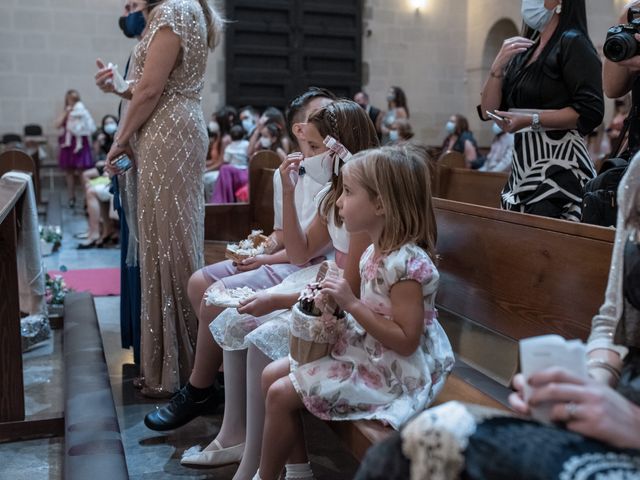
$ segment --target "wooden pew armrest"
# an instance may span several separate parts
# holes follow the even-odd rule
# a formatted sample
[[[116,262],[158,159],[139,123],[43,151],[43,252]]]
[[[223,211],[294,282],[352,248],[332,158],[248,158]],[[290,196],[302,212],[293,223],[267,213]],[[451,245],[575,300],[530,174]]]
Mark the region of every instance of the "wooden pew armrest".
[[[205,207],[205,240],[230,241],[237,241],[246,237],[250,233],[252,220],[251,215],[251,207],[249,203],[237,203],[233,204],[207,204]]]

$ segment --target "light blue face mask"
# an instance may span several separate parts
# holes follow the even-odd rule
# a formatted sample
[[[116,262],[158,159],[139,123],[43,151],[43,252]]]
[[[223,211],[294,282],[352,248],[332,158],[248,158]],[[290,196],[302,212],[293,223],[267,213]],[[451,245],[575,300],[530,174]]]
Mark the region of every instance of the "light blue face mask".
[[[448,121],[445,127],[447,133],[451,134],[455,132],[455,128],[456,128],[455,122],[451,121]]]
[[[553,15],[553,10],[547,10],[544,5],[544,0],[522,0],[521,14],[525,23],[531,28],[540,32],[544,30]]]
[[[399,135],[398,130],[390,130],[389,133],[389,139],[393,142],[397,142],[399,139]]]
[[[492,131],[494,135],[498,135],[503,132],[503,131],[500,126],[495,123],[493,123],[492,126]]]

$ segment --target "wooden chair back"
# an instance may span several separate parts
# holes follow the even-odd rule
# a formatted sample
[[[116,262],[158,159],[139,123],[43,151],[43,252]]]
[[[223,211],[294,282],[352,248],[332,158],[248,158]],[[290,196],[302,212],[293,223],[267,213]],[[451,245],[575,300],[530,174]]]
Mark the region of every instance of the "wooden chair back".
[[[270,232],[273,227],[274,212],[273,201],[273,176],[276,169],[280,166],[281,160],[280,156],[276,152],[266,150],[256,152],[251,159],[250,164],[249,183],[250,181],[250,202],[252,213],[252,228],[261,229],[265,232]]]
[[[205,239],[213,241],[237,241],[247,236],[252,229],[261,229],[265,232],[270,233],[273,227],[274,210],[273,205],[273,176],[281,161],[279,156],[275,152],[267,151],[259,151],[251,158],[249,166],[249,202],[229,204],[206,204],[205,209]]]
[[[463,154],[459,152],[451,150],[448,150],[441,154],[438,160],[438,165],[442,167],[455,168],[465,168],[466,166],[465,159]]]
[[[0,176],[12,170],[24,171],[35,175],[36,171],[36,167],[33,158],[26,153],[20,150],[9,150],[0,154]]]

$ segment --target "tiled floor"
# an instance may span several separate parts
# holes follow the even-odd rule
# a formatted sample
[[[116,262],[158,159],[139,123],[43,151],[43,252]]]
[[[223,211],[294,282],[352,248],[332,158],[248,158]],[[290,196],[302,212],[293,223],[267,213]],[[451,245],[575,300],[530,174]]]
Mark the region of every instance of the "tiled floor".
[[[130,351],[120,348],[119,313],[119,297],[96,297],[96,306],[124,444],[130,479],[231,479],[235,470],[234,466],[212,469],[199,470],[182,467],[178,460],[185,449],[196,444],[206,444],[214,437],[221,423],[222,413],[197,419],[186,426],[173,432],[161,433],[148,430],[142,422],[144,415],[155,405],[155,401],[143,397],[133,388],[132,381],[137,374]],[[64,442],[62,437],[24,442],[0,444],[0,479],[9,478],[13,480],[62,479],[62,461]],[[62,377],[61,367],[55,363],[61,361],[60,337],[56,335],[52,341],[25,355],[25,393],[29,413],[60,411],[63,402],[61,385]],[[73,235],[86,229],[86,220],[77,206],[75,211],[63,208],[64,238],[61,250],[44,260],[48,269],[59,269],[64,265],[67,269],[114,267],[119,266],[119,250],[115,248],[105,249],[77,250]],[[339,445],[339,441],[323,422],[310,418],[306,422],[309,448],[316,479],[339,480],[352,478],[357,466],[355,460]]]

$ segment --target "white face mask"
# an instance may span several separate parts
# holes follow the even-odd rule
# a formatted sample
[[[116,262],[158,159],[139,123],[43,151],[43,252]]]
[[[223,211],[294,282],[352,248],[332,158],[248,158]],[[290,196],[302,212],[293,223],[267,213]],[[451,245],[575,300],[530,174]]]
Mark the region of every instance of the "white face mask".
[[[243,128],[247,134],[251,134],[255,128],[255,124],[252,118],[246,118],[242,120],[242,124]]]
[[[553,10],[547,10],[544,6],[544,0],[522,0],[521,14],[525,23],[531,28],[538,31],[542,31],[546,27],[554,13]]]
[[[397,142],[399,139],[399,135],[398,130],[390,130],[389,135],[389,139],[393,142]]]
[[[270,138],[266,137],[261,137],[260,140],[260,146],[266,149],[270,148],[272,144],[272,140]]]
[[[504,131],[500,128],[500,126],[495,123],[493,123],[492,128],[492,133],[493,131],[494,135],[498,135]]]
[[[330,151],[326,151],[314,156],[304,159],[303,165],[305,170],[305,174],[309,175],[314,181],[322,185],[326,184],[332,179],[333,171],[333,157]]]
[[[117,130],[117,125],[118,124],[110,122],[112,123],[106,123],[103,129],[106,134],[109,135],[113,135]]]
[[[455,132],[455,128],[456,128],[455,122],[451,121],[448,121],[445,127],[447,133],[451,134]]]
[[[217,122],[211,121],[208,125],[208,131],[212,133],[219,133],[219,126]]]

